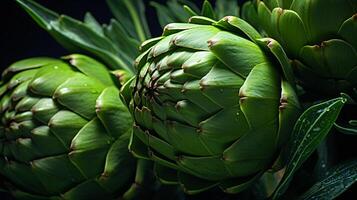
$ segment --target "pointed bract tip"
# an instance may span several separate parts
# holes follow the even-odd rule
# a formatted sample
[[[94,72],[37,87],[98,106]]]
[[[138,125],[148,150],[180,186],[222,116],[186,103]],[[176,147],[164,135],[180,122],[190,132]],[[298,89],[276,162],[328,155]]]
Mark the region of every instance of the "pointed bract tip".
[[[223,21],[229,22],[234,21],[232,20],[236,17],[232,16],[225,16],[223,19]]]
[[[352,20],[357,20],[357,13],[352,16]]]
[[[211,48],[219,41],[212,39],[210,40],[208,40],[207,43],[209,48]]]
[[[272,48],[275,44],[275,40],[271,39],[273,38],[268,38],[266,41],[266,45],[270,48]]]

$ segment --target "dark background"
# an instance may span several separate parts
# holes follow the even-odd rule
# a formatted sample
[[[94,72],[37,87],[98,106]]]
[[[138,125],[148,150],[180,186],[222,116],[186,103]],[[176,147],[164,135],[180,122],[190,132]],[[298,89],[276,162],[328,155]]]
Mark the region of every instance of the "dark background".
[[[0,7],[0,72],[14,62],[21,59],[37,56],[44,56],[59,57],[70,53],[56,43],[48,33],[42,29],[16,4],[14,0],[1,0]],[[37,0],[37,2],[59,13],[68,15],[77,19],[83,19],[84,15],[87,11],[91,12],[100,23],[108,23],[112,15],[104,0]],[[341,134],[334,136],[332,140],[337,144],[339,151],[339,157],[343,160],[356,156],[356,151],[352,149],[356,141],[356,136],[346,136]],[[156,19],[156,12],[147,4],[147,20],[154,37],[161,34],[161,29]],[[351,199],[356,190],[356,184],[344,194],[338,199]],[[204,0],[194,0],[200,6]],[[165,4],[166,0],[154,0]],[[2,200],[7,198],[0,194],[0,199]],[[148,4],[150,0],[143,0]]]
[[[47,32],[41,29],[15,2],[15,0],[1,0],[0,7],[0,18],[1,22],[0,29],[0,70],[5,68],[14,61],[25,58],[36,56],[52,56],[57,57],[69,54],[66,50],[56,43]],[[68,15],[74,18],[82,20],[87,11],[91,12],[100,23],[108,23],[112,15],[104,0],[100,0],[37,0],[37,2],[59,13]],[[154,9],[148,5],[147,6],[147,12],[148,22],[153,33],[153,35],[160,35],[161,29],[156,19],[156,15]],[[199,6],[203,1],[201,0],[195,0]],[[167,0],[155,0],[159,2],[163,3]],[[148,4],[150,0],[143,0]]]

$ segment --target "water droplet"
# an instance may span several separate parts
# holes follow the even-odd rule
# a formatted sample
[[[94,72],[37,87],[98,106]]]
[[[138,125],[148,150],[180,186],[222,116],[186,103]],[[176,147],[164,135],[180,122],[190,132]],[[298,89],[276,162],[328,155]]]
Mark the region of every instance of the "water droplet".
[[[321,109],[317,111],[317,113],[321,113],[325,110],[323,109]]]
[[[320,127],[316,127],[312,129],[314,130],[312,131],[317,132],[321,130],[321,128]]]
[[[327,167],[325,166],[327,165],[323,163],[321,166],[323,168]]]

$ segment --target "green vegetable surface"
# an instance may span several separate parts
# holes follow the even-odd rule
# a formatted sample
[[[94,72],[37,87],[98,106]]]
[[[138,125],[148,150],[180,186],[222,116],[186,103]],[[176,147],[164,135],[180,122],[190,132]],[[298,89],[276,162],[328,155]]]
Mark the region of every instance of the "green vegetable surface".
[[[339,95],[340,91],[356,95],[357,81],[357,36],[357,0],[284,0],[280,1],[274,0],[255,0],[249,1],[244,5],[242,17],[270,37],[272,37],[281,43],[290,58],[300,84],[307,89],[323,95]]]
[[[134,132],[131,142],[130,148],[137,156],[152,159],[157,163],[156,168],[157,173],[164,182],[180,182],[188,193],[196,193],[218,185],[227,193],[235,193],[244,189],[264,171],[272,165],[291,132],[299,113],[300,108],[293,85],[289,83],[289,64],[278,43],[270,38],[262,38],[257,31],[244,21],[236,17],[226,17],[217,22],[205,17],[192,17],[189,23],[175,23],[167,25],[162,37],[144,42],[141,49],[144,53],[138,58],[136,63],[139,71],[133,93],[133,100],[130,106],[135,120]]]
[[[0,112],[1,116],[0,133],[0,145],[1,149],[0,164],[0,172],[14,197],[21,199],[91,199],[95,198],[110,199],[121,196],[125,199],[131,199],[135,189],[135,174],[137,173],[144,185],[145,179],[146,161],[137,161],[127,150],[128,143],[132,129],[132,119],[125,105],[120,102],[117,77],[112,74],[100,63],[88,57],[79,54],[67,56],[63,60],[48,58],[32,58],[16,62],[4,71],[0,88]]]

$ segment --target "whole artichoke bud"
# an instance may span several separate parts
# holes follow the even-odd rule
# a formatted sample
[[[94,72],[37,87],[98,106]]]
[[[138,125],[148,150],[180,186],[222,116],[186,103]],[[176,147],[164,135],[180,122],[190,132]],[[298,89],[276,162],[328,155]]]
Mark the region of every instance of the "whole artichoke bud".
[[[357,88],[357,0],[285,0],[281,1],[273,0],[254,0],[245,4],[243,8],[243,17],[269,36],[272,37],[282,44],[293,64],[298,79],[301,85],[320,94],[335,95],[341,92],[346,92],[351,94],[352,89]]]
[[[133,93],[133,100],[130,106],[135,120],[134,133],[129,147],[136,156],[153,159],[156,163],[156,172],[163,182],[169,183],[180,182],[188,193],[196,193],[218,185],[226,192],[235,193],[247,187],[262,172],[271,166],[279,153],[280,149],[288,137],[299,114],[299,103],[293,88],[282,74],[283,70],[288,71],[288,60],[277,42],[271,39],[261,37],[257,31],[244,21],[235,17],[226,17],[217,22],[203,17],[192,17],[189,23],[176,23],[167,25],[162,37],[146,41],[142,46],[143,53],[137,60],[138,74]]]
[[[80,55],[70,55],[63,60],[48,58],[33,58],[16,62],[4,71],[0,86],[0,112],[1,116],[0,133],[0,173],[5,179],[5,184],[16,199],[112,199],[121,196],[125,199],[130,199],[136,195],[140,185],[147,180],[147,161],[137,161],[132,157],[127,148],[132,128],[132,118],[124,104],[120,101],[117,81],[103,65],[88,57]],[[136,178],[138,184],[133,184]]]

